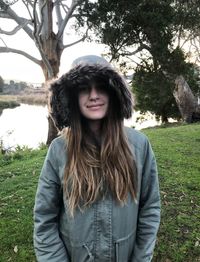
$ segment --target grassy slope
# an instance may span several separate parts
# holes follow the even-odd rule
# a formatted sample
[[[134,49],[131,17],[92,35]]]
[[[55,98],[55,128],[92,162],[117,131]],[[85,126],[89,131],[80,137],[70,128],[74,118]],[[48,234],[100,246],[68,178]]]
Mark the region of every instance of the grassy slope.
[[[191,262],[200,261],[200,157],[200,125],[195,124],[176,127],[152,129],[142,131],[149,137],[157,159],[159,172],[160,186],[162,201],[162,219],[153,261],[160,262]],[[26,152],[26,154],[20,152],[16,153],[12,157],[0,158],[0,244],[0,261],[35,261],[32,243],[32,234],[33,228],[32,217],[35,192],[37,185],[38,176],[45,156],[46,150],[39,150],[41,151]]]
[[[152,142],[153,147],[157,159],[159,172],[160,186],[162,201],[162,219],[156,251],[155,261],[163,261],[167,258],[171,261],[200,261],[200,124],[196,125],[191,125],[146,131],[147,134]]]
[[[196,125],[188,125],[184,126],[159,129],[153,129],[145,131],[151,141],[158,163],[160,186],[162,201],[162,220],[160,228],[158,241],[156,249],[154,261],[166,261],[167,258],[170,261],[180,261],[189,262],[200,261],[200,124]]]

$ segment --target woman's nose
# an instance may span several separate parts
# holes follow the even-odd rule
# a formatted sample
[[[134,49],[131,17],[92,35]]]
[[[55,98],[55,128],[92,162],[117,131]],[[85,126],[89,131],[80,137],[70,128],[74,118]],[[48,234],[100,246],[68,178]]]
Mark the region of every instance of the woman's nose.
[[[92,87],[89,95],[90,100],[96,100],[100,97],[99,96],[98,92],[95,87]]]

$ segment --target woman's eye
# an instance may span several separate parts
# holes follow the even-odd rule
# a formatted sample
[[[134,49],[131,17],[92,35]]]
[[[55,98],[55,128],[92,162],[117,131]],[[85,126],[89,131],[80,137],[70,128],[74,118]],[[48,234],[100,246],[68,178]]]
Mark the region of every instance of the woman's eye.
[[[88,86],[83,86],[81,87],[79,92],[82,93],[89,93],[90,89]]]
[[[107,90],[104,86],[103,88],[97,88],[97,92],[100,94],[104,94],[108,95],[109,94],[108,89],[107,87]]]
[[[104,84],[100,85],[98,85],[96,86],[96,90],[97,90],[102,93],[107,93],[108,89],[106,85]]]

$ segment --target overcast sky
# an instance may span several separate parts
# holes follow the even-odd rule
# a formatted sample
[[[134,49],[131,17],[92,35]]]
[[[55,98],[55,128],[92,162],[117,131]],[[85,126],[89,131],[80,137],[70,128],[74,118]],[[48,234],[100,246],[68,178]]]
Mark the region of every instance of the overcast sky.
[[[21,55],[9,53],[0,53],[0,76],[5,80],[9,79],[18,80],[28,82],[39,83],[44,81],[43,73],[41,69],[38,65]],[[63,54],[61,58],[60,74],[65,73],[69,68],[73,60],[78,57],[84,55],[92,54],[101,55],[105,47],[92,43],[81,43],[69,48],[64,50]],[[31,48],[31,45],[27,45],[25,39],[19,39],[21,38],[13,40],[13,42],[19,44],[24,51],[27,46],[29,46],[29,53],[34,54],[35,50]]]

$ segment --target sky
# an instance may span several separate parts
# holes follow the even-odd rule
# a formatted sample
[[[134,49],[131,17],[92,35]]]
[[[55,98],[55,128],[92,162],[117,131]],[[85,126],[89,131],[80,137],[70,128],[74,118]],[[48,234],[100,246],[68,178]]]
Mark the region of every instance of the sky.
[[[17,54],[5,53],[0,53],[0,76],[5,80],[12,80],[29,82],[34,83],[40,83],[44,82],[44,78],[42,70],[38,65],[23,56]],[[80,43],[66,49],[65,49],[61,58],[60,75],[66,72],[69,68],[73,60],[80,56],[92,54],[97,55],[101,55],[104,49],[103,45],[98,45],[94,43]],[[14,41],[15,43],[20,45],[23,50],[27,47],[25,39],[20,38]],[[29,52],[34,54],[35,49],[32,50],[30,45]]]
[[[0,76],[5,80],[10,80],[23,81],[33,83],[40,83],[44,82],[44,78],[42,70],[39,66],[30,60],[23,56],[18,54],[10,53],[0,53]],[[69,68],[73,60],[80,56],[89,54],[100,55],[102,54],[105,48],[103,45],[97,44],[93,42],[91,43],[86,42],[82,42],[64,50],[61,58],[60,75],[66,72]],[[40,59],[39,53],[34,43],[26,34],[22,32],[18,32],[15,36],[0,36],[0,46],[4,46],[4,42],[9,47],[25,51],[30,54],[39,59]],[[74,40],[72,37],[69,41],[69,43]],[[1,19],[0,24],[1,26]]]

